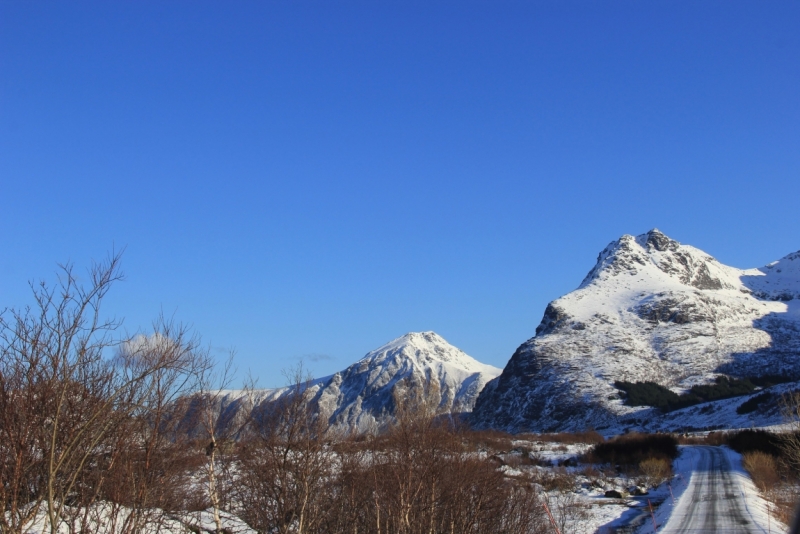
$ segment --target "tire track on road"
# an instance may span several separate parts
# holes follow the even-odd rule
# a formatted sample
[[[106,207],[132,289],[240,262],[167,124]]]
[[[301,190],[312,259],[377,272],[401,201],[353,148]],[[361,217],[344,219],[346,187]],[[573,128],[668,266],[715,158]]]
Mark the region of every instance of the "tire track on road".
[[[689,449],[696,458],[688,486],[676,505],[671,516],[660,532],[672,534],[766,534],[766,531],[753,516],[746,505],[742,489],[734,476],[733,467],[725,451],[718,447],[699,446]]]

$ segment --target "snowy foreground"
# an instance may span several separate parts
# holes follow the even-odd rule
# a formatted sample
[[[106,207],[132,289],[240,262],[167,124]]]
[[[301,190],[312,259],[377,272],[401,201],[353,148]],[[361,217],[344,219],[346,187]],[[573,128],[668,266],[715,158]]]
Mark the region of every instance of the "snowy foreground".
[[[590,445],[514,440],[512,450],[496,456],[503,464],[500,468],[507,477],[533,479],[541,492],[542,501],[548,505],[561,534],[610,534],[618,532],[642,534],[652,534],[655,521],[658,532],[670,533],[778,534],[787,532],[788,528],[767,513],[768,503],[762,498],[741,464],[741,456],[726,447],[682,446],[680,455],[673,464],[674,474],[671,480],[648,492],[640,479],[616,475],[607,476],[593,466],[574,464],[574,459],[589,450]],[[139,531],[144,534],[187,534],[191,532],[213,533],[215,529],[214,517],[211,510],[178,515],[154,513],[154,522]],[[92,532],[110,534],[122,531],[125,513],[113,514],[111,509],[98,506],[86,514],[95,518]],[[245,522],[231,514],[221,512],[223,529],[231,534],[256,534]],[[38,520],[26,530],[27,534],[44,534],[49,532],[46,514],[40,514]],[[624,498],[610,498],[605,495],[610,490],[619,491]],[[554,483],[560,477],[570,482],[564,487]],[[70,530],[64,525],[58,532],[68,534]],[[116,516],[116,526],[108,519]]]
[[[635,490],[636,480],[623,477],[599,477],[586,474],[586,469],[574,468],[580,488],[575,493],[579,512],[573,511],[565,522],[558,521],[562,531],[577,534],[609,534],[617,532],[634,532],[638,534],[652,534],[654,519],[658,532],[679,533],[741,533],[776,534],[788,532],[788,527],[768,514],[768,503],[760,494],[741,464],[741,455],[725,447],[682,446],[680,455],[673,464],[674,474],[672,480],[643,495],[617,499],[605,497],[605,490]],[[589,448],[584,445],[571,445],[560,451],[549,448],[540,453],[542,458],[558,463]],[[550,506],[557,500],[557,492],[548,491]]]
[[[208,511],[190,513],[180,516],[172,516],[154,511],[153,520],[138,530],[137,534],[186,534],[198,532],[208,533],[214,532],[216,528],[213,513]],[[114,514],[110,508],[99,506],[88,513],[94,518],[92,534],[113,534],[124,531],[125,513]],[[256,534],[256,532],[240,519],[228,513],[221,512],[221,522],[224,530],[232,534]],[[49,524],[45,514],[40,514],[36,521],[26,530],[26,534],[50,534]],[[70,528],[65,524],[58,530],[58,534],[70,534]],[[116,515],[116,523],[110,519],[111,515]]]

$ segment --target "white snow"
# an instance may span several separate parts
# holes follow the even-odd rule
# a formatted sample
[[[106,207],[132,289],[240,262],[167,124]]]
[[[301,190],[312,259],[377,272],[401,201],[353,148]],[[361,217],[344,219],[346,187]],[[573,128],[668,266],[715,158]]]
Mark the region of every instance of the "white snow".
[[[211,510],[178,514],[169,514],[156,509],[149,511],[150,522],[140,527],[137,533],[142,534],[186,534],[193,532],[212,533],[216,531],[216,527]],[[90,509],[86,516],[92,518],[88,524],[89,532],[96,534],[116,534],[123,531],[125,519],[130,515],[130,509],[118,506],[113,510],[111,505],[107,503],[100,503]],[[222,526],[233,534],[256,534],[256,531],[251,528],[239,518],[221,510],[220,515]],[[25,529],[26,534],[50,534],[50,522],[44,509],[37,514],[32,522]],[[67,534],[71,531],[66,523],[62,523],[57,530],[58,534]]]

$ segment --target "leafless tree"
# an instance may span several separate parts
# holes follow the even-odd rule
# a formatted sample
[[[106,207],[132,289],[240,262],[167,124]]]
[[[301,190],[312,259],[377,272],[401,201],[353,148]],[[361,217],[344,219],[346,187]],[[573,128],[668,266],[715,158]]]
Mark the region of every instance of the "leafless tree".
[[[541,532],[543,511],[537,504],[536,494],[531,486],[506,479],[489,461],[470,452],[464,445],[469,438],[465,430],[454,426],[449,418],[441,418],[439,387],[435,380],[416,383],[409,381],[397,385],[394,394],[394,421],[380,437],[365,441],[351,441],[340,444],[336,451],[339,464],[337,483],[330,490],[335,502],[329,509],[330,524],[320,532],[351,532],[423,534],[442,533],[492,532],[518,534]]]
[[[222,532],[222,522],[221,511],[227,500],[231,478],[230,465],[233,440],[240,432],[244,424],[231,419],[227,416],[224,404],[228,394],[227,390],[236,372],[234,365],[234,353],[231,351],[227,360],[220,370],[209,364],[200,377],[200,388],[191,401],[192,406],[190,410],[192,425],[199,433],[198,437],[204,445],[205,459],[202,466],[208,498],[217,532]],[[252,408],[252,401],[248,402],[250,389],[246,388],[245,398],[234,399],[234,403],[245,401],[241,410],[233,410],[234,414],[246,414],[246,421]]]
[[[780,402],[782,412],[788,428],[781,435],[785,459],[790,466],[796,473],[800,473],[800,391],[790,391],[783,395]]]
[[[119,335],[119,321],[101,316],[101,304],[113,284],[121,279],[120,254],[113,254],[105,261],[92,265],[85,286],[71,265],[62,266],[57,283],[32,285],[35,305],[22,310],[7,310],[0,319],[0,500],[4,508],[0,516],[0,530],[14,534],[26,531],[26,527],[42,513],[46,516],[49,530],[54,533],[64,526],[73,531],[85,530],[91,509],[103,498],[109,476],[132,440],[121,431],[130,429],[132,419],[152,417],[153,395],[169,381],[168,376],[189,376],[196,361],[193,354],[181,341],[177,350],[154,350],[124,353],[115,358],[111,354],[131,341]],[[173,393],[180,389],[173,380]]]
[[[198,457],[189,445],[190,433],[186,425],[190,404],[189,399],[197,390],[202,376],[212,364],[197,335],[191,335],[186,327],[166,320],[162,317],[154,323],[152,335],[135,335],[121,346],[115,362],[123,367],[153,370],[139,384],[136,394],[136,402],[117,435],[118,440],[113,449],[116,454],[108,467],[109,484],[103,494],[105,501],[127,508],[116,530],[121,533],[142,531],[144,525],[157,526],[164,518],[161,512],[185,509],[189,474],[197,468]]]
[[[301,534],[318,531],[325,516],[325,505],[330,501],[326,493],[331,482],[332,466],[336,459],[327,446],[329,426],[324,417],[319,416],[313,401],[309,377],[305,376],[301,365],[289,374],[291,384],[286,393],[275,400],[262,403],[255,411],[247,437],[240,446],[241,472],[239,499],[243,506],[243,518],[258,531]]]

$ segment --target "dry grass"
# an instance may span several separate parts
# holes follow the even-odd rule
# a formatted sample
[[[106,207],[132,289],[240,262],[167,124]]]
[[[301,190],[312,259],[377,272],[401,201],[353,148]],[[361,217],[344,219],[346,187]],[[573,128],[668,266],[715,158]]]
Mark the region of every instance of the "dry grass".
[[[743,467],[747,470],[756,486],[763,492],[767,493],[775,490],[780,481],[780,476],[778,472],[776,459],[772,455],[759,451],[746,452],[742,456],[742,461]]]
[[[482,430],[478,431],[470,430],[461,432],[462,438],[466,447],[470,450],[480,450],[494,452],[508,451],[512,449],[512,440],[516,438],[510,434],[504,432],[492,430]]]
[[[549,470],[543,470],[534,473],[533,482],[540,484],[545,491],[571,492],[577,489],[577,477],[573,474],[569,473],[564,467],[559,467]]]
[[[785,524],[791,524],[793,519],[798,501],[798,489],[797,484],[782,480],[781,471],[786,472],[782,462],[771,455],[760,451],[750,451],[742,454],[742,465],[749,473],[753,481],[764,497],[770,504],[770,513]]]

